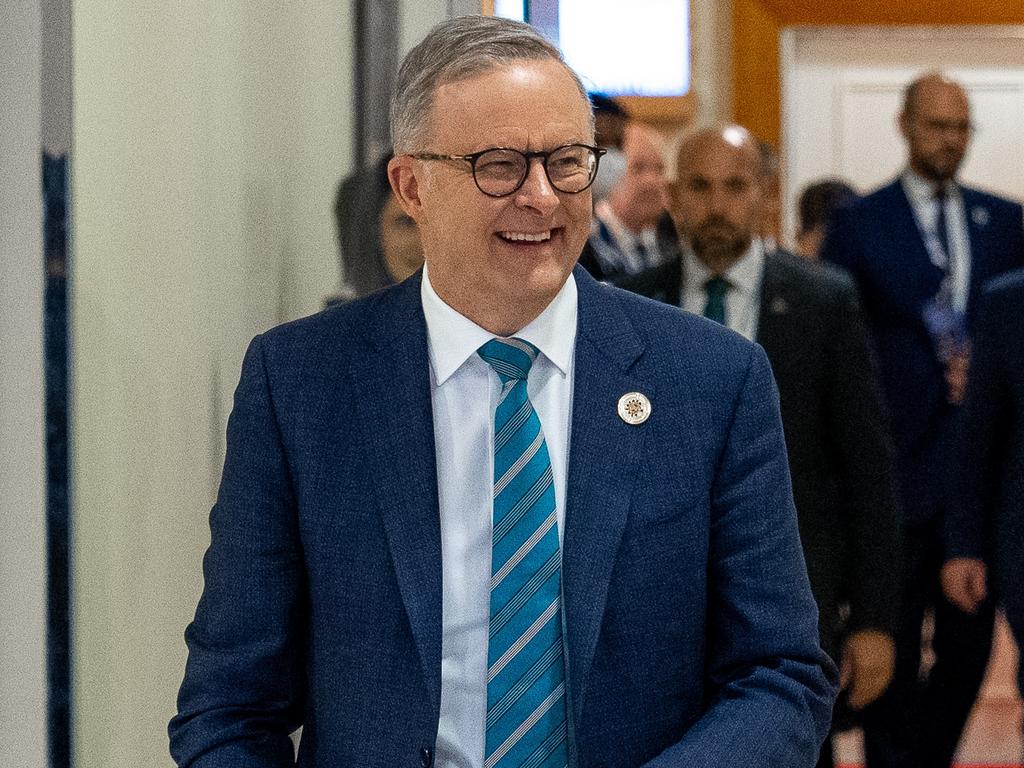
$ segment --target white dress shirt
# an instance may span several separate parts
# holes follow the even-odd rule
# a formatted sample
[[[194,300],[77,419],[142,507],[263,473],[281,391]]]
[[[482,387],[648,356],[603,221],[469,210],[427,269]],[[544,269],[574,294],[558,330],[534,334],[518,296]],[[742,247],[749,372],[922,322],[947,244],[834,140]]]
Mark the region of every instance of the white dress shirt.
[[[949,181],[944,184],[947,237],[950,253],[944,254],[937,231],[939,203],[935,195],[937,185],[925,179],[908,168],[901,177],[901,183],[911,205],[918,227],[932,263],[947,272],[951,303],[954,308],[961,312],[965,311],[969,293],[971,262],[969,232],[964,202],[959,188],[955,182]]]
[[[475,352],[494,336],[446,304],[432,288],[426,266],[422,278],[421,297],[427,328],[439,498],[442,559],[442,658],[440,711],[435,764],[440,768],[480,768],[484,765],[493,488],[493,419],[501,382],[491,367]],[[527,392],[541,423],[552,466],[560,540],[565,516],[566,481],[577,314],[577,289],[572,275],[542,314],[515,335],[541,350],[528,375]]]
[[[722,276],[729,284],[725,297],[725,313],[726,325],[749,340],[755,340],[758,328],[761,290],[765,259],[764,246],[760,239],[754,238],[747,250]],[[688,247],[683,254],[682,308],[697,315],[703,315],[707,300],[704,286],[713,275],[706,265],[697,258]]]

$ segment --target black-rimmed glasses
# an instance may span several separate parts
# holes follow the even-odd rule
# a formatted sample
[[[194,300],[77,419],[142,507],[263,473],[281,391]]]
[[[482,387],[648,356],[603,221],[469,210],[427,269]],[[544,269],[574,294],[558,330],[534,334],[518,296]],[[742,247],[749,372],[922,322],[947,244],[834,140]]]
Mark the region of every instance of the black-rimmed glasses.
[[[491,197],[503,197],[513,194],[522,186],[529,173],[529,163],[534,158],[540,158],[549,182],[553,188],[564,193],[574,194],[586,190],[593,182],[597,173],[600,157],[606,153],[604,149],[582,144],[568,144],[546,152],[525,152],[509,148],[491,148],[465,155],[448,155],[425,152],[409,153],[411,157],[422,160],[452,160],[470,162],[475,183],[480,191]]]

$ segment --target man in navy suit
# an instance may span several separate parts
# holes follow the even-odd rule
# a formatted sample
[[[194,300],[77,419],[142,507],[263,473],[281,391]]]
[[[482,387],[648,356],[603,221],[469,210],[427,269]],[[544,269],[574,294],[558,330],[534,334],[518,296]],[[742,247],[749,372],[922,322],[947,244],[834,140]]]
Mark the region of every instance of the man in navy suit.
[[[816,613],[801,553],[776,394],[762,350],[723,328],[604,285],[573,268],[589,230],[591,185],[599,159],[586,92],[552,46],[526,25],[486,16],[441,23],[409,54],[400,71],[392,111],[391,186],[422,234],[426,268],[403,284],[258,336],[247,353],[228,429],[228,452],[205,558],[205,591],[186,635],[190,656],[170,732],[172,755],[181,766],[266,768],[293,764],[291,732],[301,725],[299,766],[633,767],[812,766],[828,727],[836,671],[818,646]]]
[[[947,561],[942,570],[943,589],[949,600],[966,612],[974,614],[993,592],[1004,608],[1008,622],[1019,647],[1024,648],[1024,522],[1024,343],[1024,269],[996,278],[985,290],[979,309],[974,338],[974,349],[962,424],[961,461],[956,477],[958,481],[945,521]],[[1024,696],[1024,664],[1018,665],[1018,688]]]
[[[904,514],[903,539],[905,575],[894,682],[885,696],[865,713],[865,752],[869,767],[949,766],[984,673],[990,649],[993,614],[991,601],[969,615],[944,599],[937,579],[943,558],[940,509],[947,484],[957,414],[965,386],[975,302],[983,284],[994,275],[1024,264],[1024,217],[1018,204],[963,186],[956,181],[973,128],[968,100],[962,87],[937,73],[917,78],[907,89],[899,126],[908,146],[908,167],[895,181],[836,213],[822,250],[822,258],[845,267],[857,281],[880,363],[882,381],[893,424]],[[919,674],[922,624],[929,610],[934,613],[934,665],[923,685]]]

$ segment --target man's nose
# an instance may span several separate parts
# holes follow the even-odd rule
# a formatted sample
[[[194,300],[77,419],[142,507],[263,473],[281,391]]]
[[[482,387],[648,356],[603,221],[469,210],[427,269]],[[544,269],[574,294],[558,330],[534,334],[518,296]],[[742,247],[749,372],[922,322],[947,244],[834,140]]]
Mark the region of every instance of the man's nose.
[[[544,214],[550,213],[559,203],[559,199],[549,180],[541,158],[530,158],[527,175],[516,195],[516,201],[517,205],[533,208]]]
[[[725,211],[727,204],[727,193],[722,187],[712,187],[707,196],[707,205],[710,213],[716,215],[721,215]]]

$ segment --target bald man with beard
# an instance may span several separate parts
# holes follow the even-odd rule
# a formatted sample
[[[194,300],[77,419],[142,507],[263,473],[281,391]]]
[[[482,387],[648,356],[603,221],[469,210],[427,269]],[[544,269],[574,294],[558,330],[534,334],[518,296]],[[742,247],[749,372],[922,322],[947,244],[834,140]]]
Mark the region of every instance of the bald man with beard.
[[[892,675],[897,587],[897,496],[893,466],[893,451],[873,357],[855,289],[848,276],[767,247],[758,234],[766,201],[768,180],[757,142],[739,125],[699,131],[685,139],[678,150],[677,180],[669,189],[669,210],[685,246],[682,258],[639,276],[626,287],[716,320],[764,347],[776,378],[802,541],[813,593],[819,606],[819,629],[823,648],[841,664],[844,709],[861,710],[883,692]],[[825,745],[818,766],[833,765],[830,745]]]

